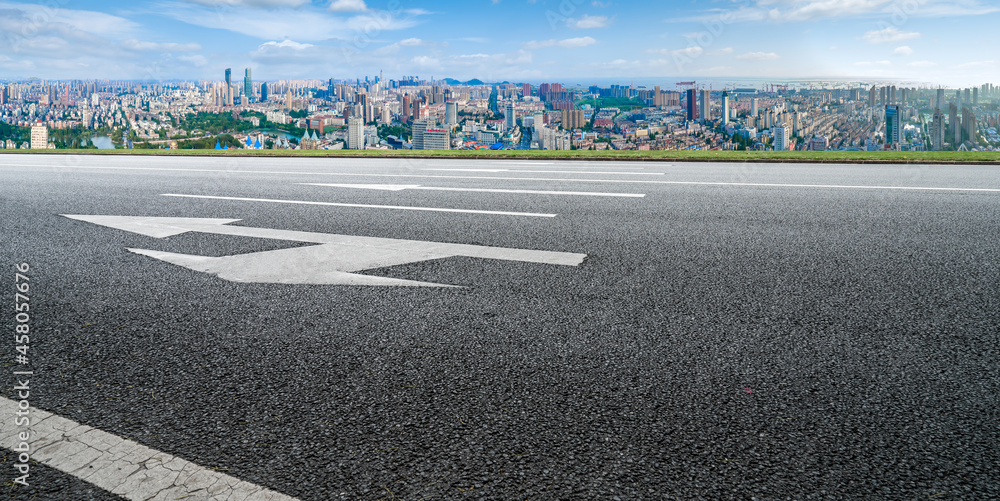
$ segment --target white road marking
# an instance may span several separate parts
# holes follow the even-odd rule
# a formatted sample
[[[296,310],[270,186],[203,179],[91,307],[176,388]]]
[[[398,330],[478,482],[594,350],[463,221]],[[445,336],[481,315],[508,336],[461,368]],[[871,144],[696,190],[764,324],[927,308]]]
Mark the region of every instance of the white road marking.
[[[355,272],[397,265],[458,256],[569,266],[577,266],[584,261],[584,254],[358,236],[237,226],[227,225],[240,220],[222,219],[93,215],[62,215],[68,218],[158,238],[177,235],[191,231],[204,233],[314,243],[319,245],[220,257],[181,254],[144,249],[127,249],[133,252],[197,271],[216,275],[223,279],[238,282],[305,284],[390,286],[454,287],[450,285],[364,275]]]
[[[30,406],[27,413],[31,420],[29,441],[31,459],[71,475],[105,490],[135,501],[164,501],[177,499],[267,501],[297,501],[291,497],[201,466],[191,462]],[[16,425],[13,418],[0,420],[0,445],[11,450],[21,447],[18,435],[25,429]],[[17,401],[0,396],[0,416],[14,416],[19,407]]]
[[[643,180],[601,179],[557,178],[474,176],[455,176],[403,174],[342,173],[336,172],[278,171],[170,168],[140,167],[61,166],[51,166],[31,164],[3,164],[11,166],[40,167],[49,167],[57,169],[122,170],[191,172],[233,174],[303,175],[382,177],[453,179],[495,180],[506,181],[538,181],[561,182],[603,183],[657,184],[737,186],[784,187],[848,189],[913,190],[971,192],[1000,192],[1000,188],[929,187],[899,186],[830,185],[810,184],[750,183]]]
[[[419,185],[392,185],[370,184],[346,184],[324,183],[296,183],[302,185],[362,189],[392,191],[415,190],[440,191],[473,192],[528,194],[560,195],[579,196],[622,197],[642,198],[644,194],[593,192],[557,191],[523,190],[507,189],[464,188],[444,187],[427,187]]]
[[[402,210],[460,213],[476,214],[554,218],[557,214],[515,212],[463,209],[399,206],[342,203],[328,202],[270,199],[201,195],[181,194],[163,194],[161,196],[190,198],[258,202],[288,204],[313,205],[346,207]]]
[[[559,174],[588,174],[611,175],[652,175],[661,176],[665,173],[653,172],[634,172],[602,171],[556,171],[534,170],[496,169],[468,168],[423,168],[418,170],[431,171],[464,172],[499,173],[505,172],[518,173],[536,173]]]

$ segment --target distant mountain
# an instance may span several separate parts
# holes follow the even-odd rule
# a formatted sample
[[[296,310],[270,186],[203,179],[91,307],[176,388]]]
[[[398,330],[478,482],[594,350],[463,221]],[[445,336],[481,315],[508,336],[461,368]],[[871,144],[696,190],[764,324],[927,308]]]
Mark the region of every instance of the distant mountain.
[[[449,85],[469,85],[471,86],[482,85],[485,83],[478,79],[474,79],[464,82],[451,78],[446,78],[442,80]]]

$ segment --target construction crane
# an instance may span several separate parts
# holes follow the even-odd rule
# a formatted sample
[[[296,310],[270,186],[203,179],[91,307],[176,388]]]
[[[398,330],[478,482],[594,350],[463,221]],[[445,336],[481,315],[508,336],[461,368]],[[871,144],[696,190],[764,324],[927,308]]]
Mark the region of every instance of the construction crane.
[[[679,90],[680,87],[693,87],[697,86],[695,81],[692,81],[688,82],[678,82],[677,81],[676,86]]]

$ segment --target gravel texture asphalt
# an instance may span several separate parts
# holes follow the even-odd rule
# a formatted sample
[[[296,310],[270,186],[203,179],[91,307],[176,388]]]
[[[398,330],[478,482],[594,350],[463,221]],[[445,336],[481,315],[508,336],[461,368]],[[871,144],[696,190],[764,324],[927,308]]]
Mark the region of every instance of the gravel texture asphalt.
[[[662,181],[1000,189],[1000,167],[976,166],[698,164],[407,160],[46,157],[0,156],[0,262],[7,271],[0,297],[12,304],[14,263],[30,262],[32,286],[32,405],[303,500],[362,499],[778,499],[1000,500],[1000,192],[673,184]],[[158,239],[68,219],[59,214],[239,218],[234,225],[581,253],[589,255],[578,268],[458,257],[372,270],[368,274],[467,286],[461,290],[234,283],[125,251],[129,247],[214,256],[287,248],[301,243],[194,233]],[[424,212],[162,197],[166,193],[549,213],[555,218]],[[380,191],[299,185],[294,183],[418,184],[425,186],[645,193],[644,199],[430,191]],[[13,499],[116,499],[68,475],[39,466],[33,487],[0,491]],[[3,329],[13,331],[13,310],[4,310]],[[507,169],[498,173],[424,169]]]

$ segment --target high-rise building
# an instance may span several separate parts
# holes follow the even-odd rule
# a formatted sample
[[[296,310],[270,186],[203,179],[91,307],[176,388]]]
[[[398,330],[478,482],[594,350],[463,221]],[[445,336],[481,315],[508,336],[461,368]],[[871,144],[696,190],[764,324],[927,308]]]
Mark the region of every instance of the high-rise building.
[[[756,117],[758,115],[759,111],[759,102],[758,98],[752,98],[751,101],[751,109],[750,113],[752,117]]]
[[[783,126],[772,128],[773,136],[773,146],[775,151],[786,151],[789,147],[789,140],[788,129]]]
[[[260,101],[262,102],[266,102],[268,98],[268,90],[266,82],[262,82],[261,84],[260,91]]]
[[[711,90],[702,90],[701,95],[701,105],[700,114],[703,121],[707,121],[711,120]]]
[[[348,120],[348,137],[347,143],[348,149],[364,149],[365,145],[364,130],[364,124],[362,119],[358,117],[353,117]]]
[[[723,125],[728,125],[730,121],[730,109],[729,96],[728,91],[724,91],[722,97],[722,107],[723,105],[722,113],[722,117]]]
[[[931,143],[932,151],[941,151],[944,147],[946,126],[944,116],[940,108],[936,108],[933,116],[931,128]]]
[[[563,128],[570,131],[583,128],[585,125],[584,110],[564,110],[562,113],[563,118],[562,123]]]
[[[957,149],[962,142],[961,138],[962,132],[958,117],[958,108],[956,103],[950,103],[949,108],[949,126],[951,130],[951,135],[953,138],[953,146]]]
[[[698,119],[697,96],[697,92],[695,88],[687,89],[686,93],[687,121],[693,121]]]
[[[245,71],[244,84],[244,94],[247,104],[253,96],[253,91],[251,73],[251,69],[246,67]]]
[[[898,105],[887,105],[885,109],[886,135],[886,145],[898,146],[901,140],[901,124],[900,109]]]
[[[231,68],[226,68],[225,73],[225,80],[226,84],[225,89],[225,105],[229,106],[233,106],[232,83],[232,73]]]
[[[529,83],[523,83],[522,86],[522,96],[528,97],[527,96],[532,96],[531,89],[531,84]]]
[[[965,132],[965,139],[972,142],[973,144],[978,146],[977,129],[976,118],[975,114],[971,108],[965,107],[962,111],[963,128]]]
[[[978,106],[979,96],[979,89],[977,88],[973,88],[972,91],[972,103],[974,106]]]
[[[877,87],[873,85],[869,92],[869,107],[871,108],[875,108],[876,104],[877,91]]]
[[[424,134],[428,127],[428,119],[424,118],[419,119],[415,119],[412,124],[411,130],[412,138],[412,145],[413,149],[420,150],[424,149]]]
[[[293,103],[292,102],[292,94],[290,90],[287,90],[285,96],[285,108],[288,110],[292,110]]]
[[[936,101],[934,107],[940,109],[944,107],[944,88],[938,88],[936,94]]]
[[[36,124],[31,127],[30,138],[30,149],[48,149],[48,130],[46,125],[42,124]]]
[[[454,126],[458,123],[457,118],[457,104],[454,100],[446,102],[446,124],[450,126]]]
[[[507,103],[505,110],[505,125],[508,130],[512,130],[516,127],[516,123],[515,110],[513,100]]]

